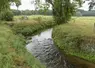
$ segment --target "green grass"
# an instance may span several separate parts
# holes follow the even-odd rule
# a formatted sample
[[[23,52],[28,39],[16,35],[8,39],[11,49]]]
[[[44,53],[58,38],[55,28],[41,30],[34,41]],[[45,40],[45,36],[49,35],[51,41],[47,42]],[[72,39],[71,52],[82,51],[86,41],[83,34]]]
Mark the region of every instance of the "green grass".
[[[94,28],[95,18],[93,17],[80,17],[76,18],[74,17],[69,23],[65,24],[61,24],[61,25],[54,28],[53,33],[53,39],[56,45],[60,50],[68,55],[71,55],[76,56],[81,58],[92,62],[95,63],[95,26]]]
[[[16,32],[16,34],[21,34],[25,36],[30,36],[36,33],[40,32],[45,29],[50,28],[56,25],[56,23],[54,22],[52,17],[48,16],[33,16],[35,17],[30,16],[29,18],[31,18],[29,20],[25,20],[17,22],[11,22],[15,24],[14,25],[12,28],[14,29],[12,30]]]
[[[37,60],[33,57],[34,56],[29,53],[28,52],[25,47],[25,41],[24,37],[19,35],[19,36],[14,34],[11,29],[11,28],[6,25],[2,24],[0,24],[0,68],[45,68],[45,66],[44,66]]]
[[[53,20],[52,17],[46,16],[29,16],[29,19],[27,20],[19,20],[20,16],[19,17],[15,17],[15,20],[13,21],[8,22],[4,23],[6,22],[1,22],[0,25],[0,68],[46,68],[45,66],[40,63],[36,58],[35,60],[35,57],[27,51],[25,47],[26,43],[25,37],[28,36],[34,35],[36,33],[40,32],[45,29],[53,27],[55,25],[56,25]]]
[[[49,20],[54,18],[51,16],[39,15],[29,15],[31,16],[27,16],[29,21],[30,20],[36,19],[40,17],[44,18],[43,19],[43,20],[45,19],[49,19]],[[16,21],[17,20],[21,20],[21,18],[25,15],[20,16],[22,15],[18,16],[14,16],[14,20]]]
[[[16,21],[8,22],[8,25],[0,24],[0,68],[45,68],[45,66],[43,65],[29,53],[27,51],[25,47],[25,38],[23,37],[34,35],[36,33],[40,32],[45,29],[50,28],[56,25],[56,23],[54,22],[52,17],[50,16],[29,16],[29,19],[27,20],[20,20],[18,19],[22,16],[17,17],[16,15],[15,20]],[[93,17],[89,17],[91,18],[87,17],[77,18],[73,17],[73,19],[69,22],[71,23],[61,25],[54,28],[53,35],[54,42],[58,45],[57,46],[68,54],[80,57],[91,61],[95,62],[95,52],[88,53],[90,52],[86,50],[86,51],[84,50],[85,46],[84,47],[81,51],[76,45],[81,42],[76,42],[82,40],[86,41],[85,39],[95,40],[94,39],[94,35],[95,37],[93,30],[94,32],[93,28],[94,20],[95,18]],[[88,41],[90,40],[86,40]],[[90,41],[92,42],[94,41]],[[12,27],[9,27],[10,26]]]

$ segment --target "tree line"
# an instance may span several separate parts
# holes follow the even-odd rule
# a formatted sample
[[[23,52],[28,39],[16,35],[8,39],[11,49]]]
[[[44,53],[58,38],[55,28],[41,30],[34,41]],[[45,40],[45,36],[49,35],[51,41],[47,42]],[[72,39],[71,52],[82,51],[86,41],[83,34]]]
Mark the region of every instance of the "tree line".
[[[18,15],[52,15],[52,10],[48,10],[45,12],[42,10],[11,10],[13,14],[13,15],[17,16]]]
[[[52,6],[52,10],[53,14],[52,12],[54,20],[57,24],[65,23],[69,23],[67,22],[71,19],[71,15],[72,17],[75,13],[78,6],[81,7],[83,3],[84,3],[89,0],[73,0],[71,3],[71,0],[45,0],[45,3],[44,4],[40,3],[43,1],[39,0],[34,0],[34,2],[32,3],[34,3],[36,8],[34,9],[39,10],[40,9],[44,9],[45,13],[47,11],[51,4]],[[10,21],[8,20],[13,20],[13,14],[11,10],[10,12],[10,5],[11,3],[15,3],[17,7],[18,8],[21,3],[20,1],[22,0],[3,0],[1,1],[0,2],[0,20],[5,20]],[[95,3],[95,1],[94,0],[90,0],[92,1],[89,3],[89,11],[94,7]]]
[[[12,10],[13,14],[13,15],[17,16],[18,15],[53,15],[52,10],[47,10],[47,12],[46,12],[39,10]],[[73,15],[76,16],[95,16],[95,10],[87,11],[82,10],[84,9],[77,9],[75,14]]]
[[[87,11],[86,11],[82,9],[78,9],[75,14],[74,16],[95,16],[95,10]]]

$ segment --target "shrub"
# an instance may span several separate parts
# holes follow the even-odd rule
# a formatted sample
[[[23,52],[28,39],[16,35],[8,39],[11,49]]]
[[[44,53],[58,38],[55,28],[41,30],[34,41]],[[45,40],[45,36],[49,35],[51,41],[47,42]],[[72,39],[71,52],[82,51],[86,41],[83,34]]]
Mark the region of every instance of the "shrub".
[[[50,28],[56,25],[56,23],[52,20],[46,18],[45,20],[45,18],[37,17],[38,18],[33,18],[33,20],[27,21],[23,21],[20,23],[15,23],[12,29],[13,29],[14,32],[16,32],[16,34],[21,34],[25,36],[25,37],[28,36],[34,35],[35,33],[39,33],[41,31],[45,29]]]
[[[0,20],[8,21],[12,21],[13,19],[13,13],[9,10],[5,11],[2,11],[0,14]]]

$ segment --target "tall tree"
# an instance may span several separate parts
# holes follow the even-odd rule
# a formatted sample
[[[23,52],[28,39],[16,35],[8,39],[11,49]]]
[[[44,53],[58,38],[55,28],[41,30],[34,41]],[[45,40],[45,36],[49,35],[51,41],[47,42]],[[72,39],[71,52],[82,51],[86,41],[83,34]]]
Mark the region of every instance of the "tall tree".
[[[4,10],[10,9],[10,4],[13,2],[17,3],[21,1],[19,0],[1,0],[0,3],[0,12]]]
[[[16,3],[17,11],[18,9],[21,4],[21,2],[19,0],[14,3]]]
[[[46,0],[46,2],[50,3],[52,6],[53,14],[55,22],[57,22],[59,24],[63,23],[67,23],[70,19],[73,14],[74,14],[76,10],[75,11],[76,7],[81,6],[82,2],[82,0],[72,0],[74,1],[68,0]]]
[[[59,24],[63,23],[67,23],[71,18],[71,17],[75,12],[77,8],[82,6],[82,2],[83,3],[88,0],[44,0],[47,2],[52,5],[53,14],[55,22],[57,22]],[[94,7],[95,3],[95,0],[91,0],[91,2],[89,4],[89,10],[90,10]],[[40,0],[36,0],[36,2],[39,6],[39,3],[42,1]]]
[[[13,14],[10,9],[10,4],[15,2],[16,3],[21,1],[19,0],[1,0],[0,3],[0,20],[4,20],[9,21],[13,20]]]

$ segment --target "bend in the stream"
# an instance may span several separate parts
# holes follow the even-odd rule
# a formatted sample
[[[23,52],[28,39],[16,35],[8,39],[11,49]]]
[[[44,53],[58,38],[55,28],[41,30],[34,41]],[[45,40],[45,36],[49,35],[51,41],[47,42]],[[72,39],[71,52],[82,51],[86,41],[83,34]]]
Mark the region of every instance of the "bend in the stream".
[[[68,68],[70,67],[67,67],[71,65],[67,65],[67,64],[64,57],[62,57],[60,53],[56,47],[55,46],[52,39],[52,29],[50,29],[48,30],[43,32],[39,35],[37,35],[33,36],[31,40],[33,41],[26,46],[29,52],[33,54],[36,58],[40,60],[41,62],[42,63],[47,66],[45,67],[48,68]]]

